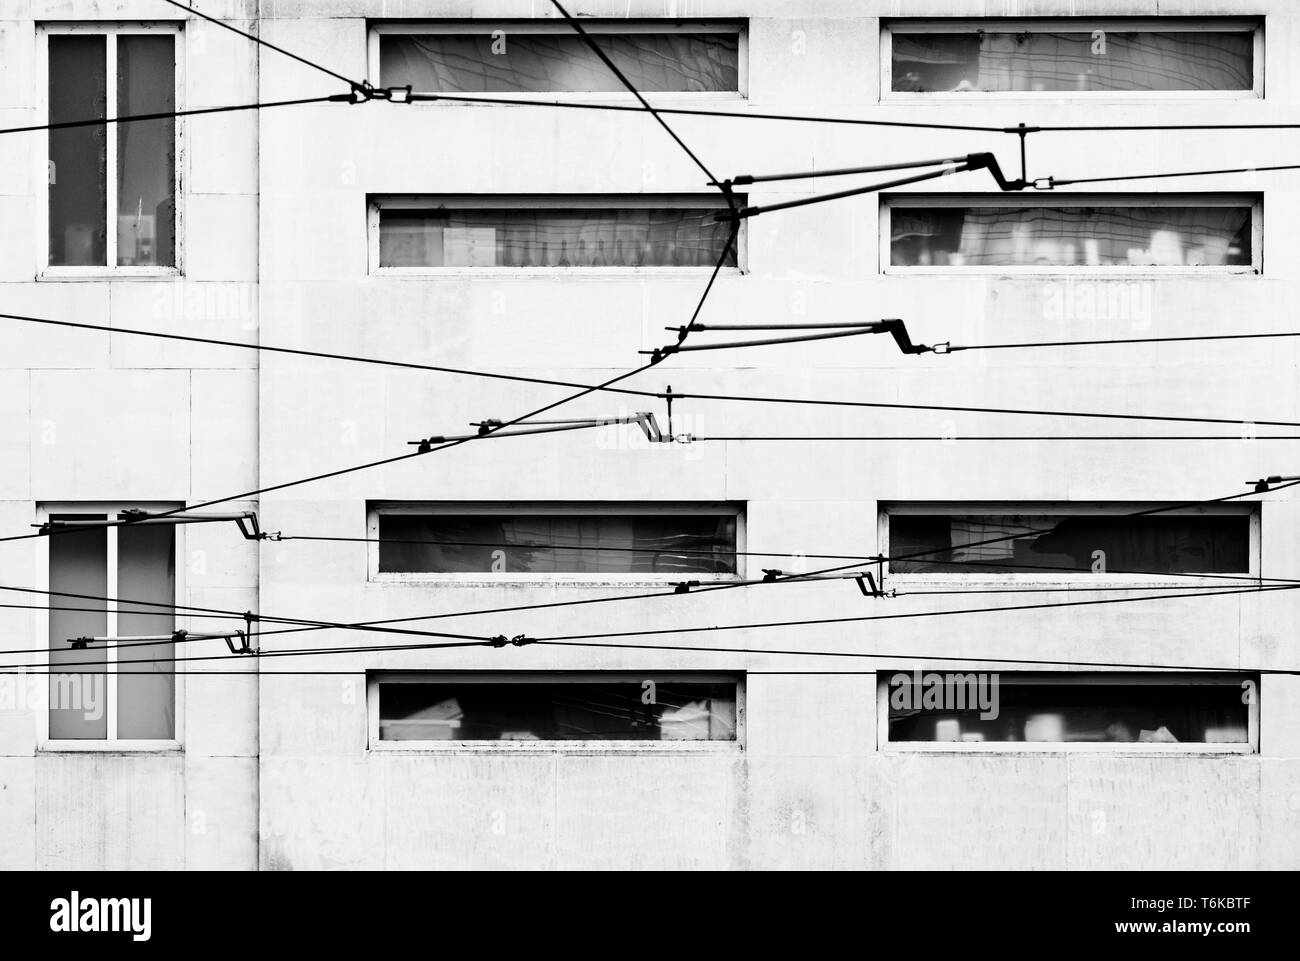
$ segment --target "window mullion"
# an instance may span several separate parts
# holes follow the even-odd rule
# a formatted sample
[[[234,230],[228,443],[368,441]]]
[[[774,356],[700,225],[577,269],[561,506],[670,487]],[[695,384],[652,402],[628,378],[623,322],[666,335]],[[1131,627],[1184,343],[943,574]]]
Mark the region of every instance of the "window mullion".
[[[109,122],[106,126],[106,201],[107,207],[105,225],[106,267],[115,267],[118,261],[117,226],[118,194],[118,174],[117,125]],[[106,116],[111,120],[117,118],[118,91],[117,86],[117,34],[111,31],[106,34]]]
[[[118,527],[110,526],[106,528],[107,538],[107,599],[105,603],[106,613],[107,637],[115,639],[118,635],[118,588],[119,577],[118,554]],[[104,706],[107,716],[107,740],[117,741],[117,645],[110,641],[105,643],[105,670],[107,674],[107,700]]]

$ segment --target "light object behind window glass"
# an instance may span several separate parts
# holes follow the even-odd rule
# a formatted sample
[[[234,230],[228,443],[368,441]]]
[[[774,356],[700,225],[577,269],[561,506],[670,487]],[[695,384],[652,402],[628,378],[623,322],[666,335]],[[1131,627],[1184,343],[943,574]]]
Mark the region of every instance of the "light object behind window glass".
[[[554,34],[515,32],[507,24],[494,31],[489,24],[476,34],[380,34],[381,86],[412,86],[416,91],[453,93],[542,92],[624,93],[627,89],[593,52],[583,38],[570,31]],[[641,92],[738,91],[739,34],[734,32],[592,33],[593,39]]]
[[[421,573],[726,574],[736,573],[737,519],[735,514],[496,514],[379,514],[379,572],[384,573]]]
[[[889,516],[890,554],[900,559],[889,561],[892,573],[1032,573],[1037,569],[1085,572],[1096,571],[1099,551],[1105,572],[1167,574],[1194,573],[1249,573],[1250,519],[1248,515],[1189,515],[1134,517],[1093,514],[895,514]],[[925,555],[907,559],[910,554]]]
[[[621,680],[559,681],[522,679],[496,682],[459,682],[445,678],[426,681],[379,681],[379,739],[386,741],[546,740],[725,741],[736,740],[737,683],[733,682],[701,682],[638,678]]]
[[[1080,267],[1149,266],[1249,266],[1252,262],[1252,205],[1246,204],[1227,206],[1017,206],[922,207],[896,203],[890,208],[892,266],[1002,267],[1007,266]]]
[[[175,119],[169,118],[49,131],[49,265],[54,266],[108,266],[110,256],[116,266],[175,266]],[[161,113],[175,110],[175,36],[170,33],[121,33],[93,35],[51,33],[48,37],[50,123],[106,117],[111,96],[115,116]],[[107,159],[111,151],[117,167],[115,182],[109,183]],[[107,77],[110,48],[116,59],[116,76]]]
[[[175,119],[158,119],[116,125],[118,163],[117,264],[125,266],[174,265],[175,181]],[[175,109],[174,44],[172,34],[160,35],[121,35],[118,39],[117,62],[118,116],[171,112]]]
[[[471,267],[556,268],[677,267],[714,267],[729,237],[730,224],[714,221],[713,213],[724,208],[706,206],[649,208],[556,208],[497,209],[444,208],[421,210],[380,208],[380,267],[418,268]],[[736,266],[736,244],[732,244],[723,266]]]
[[[1253,89],[1253,35],[1250,30],[1157,32],[1112,30],[999,32],[986,30],[966,33],[933,32],[899,33],[892,34],[892,89],[897,92],[1130,91],[1241,91]]]
[[[1140,679],[1123,683],[1099,675],[1076,681],[1068,676],[999,672],[997,717],[982,717],[980,708],[944,694],[927,697],[927,675],[922,672],[919,686],[912,670],[879,672],[889,703],[889,740],[893,742],[963,741],[968,742],[1142,743],[1246,743],[1249,739],[1249,706],[1243,702],[1241,678],[1231,677],[1220,683],[1145,683]],[[956,693],[960,684],[948,683],[944,690]],[[893,680],[905,676],[909,679],[896,685]]]

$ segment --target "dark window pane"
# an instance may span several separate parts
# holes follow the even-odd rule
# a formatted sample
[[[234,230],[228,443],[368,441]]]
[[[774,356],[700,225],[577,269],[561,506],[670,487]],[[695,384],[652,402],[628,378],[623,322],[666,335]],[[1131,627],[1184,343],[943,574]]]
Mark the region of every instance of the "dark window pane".
[[[1014,674],[943,674],[902,671],[881,673],[889,701],[889,737],[891,741],[1041,742],[1248,743],[1249,707],[1243,702],[1241,682],[1217,683],[1122,683],[1103,678],[1087,681],[1060,680],[1061,676]]]
[[[1035,31],[1026,32],[902,33],[893,34],[892,89],[896,91],[933,92],[1086,91],[1237,91],[1253,89],[1253,35],[1248,31],[1221,31],[1145,32],[1108,30],[1095,32]]]
[[[487,27],[477,34],[380,35],[381,83],[385,86],[410,86],[421,92],[624,92],[626,88],[595,54],[583,38],[573,33],[543,34],[512,32],[507,26],[495,33]],[[679,33],[593,34],[595,42],[641,92],[737,91],[739,38],[735,31],[710,33]]]
[[[1128,517],[1117,515],[1079,514],[924,515],[892,514],[888,523],[892,573],[1001,573],[1034,570],[1166,574],[1193,573],[1249,573],[1250,519],[1248,515],[1195,515]],[[907,560],[910,554],[925,555]]]
[[[470,514],[381,514],[379,520],[379,572],[480,573],[568,573],[599,574],[678,573],[735,574],[736,515],[687,514],[569,515],[523,513],[508,515]]]
[[[379,682],[379,735],[381,740],[732,740],[736,737],[736,684],[732,682],[678,682],[635,679],[624,681],[578,682]]]
[[[51,739],[106,739],[108,728],[107,679],[102,666],[106,661],[106,648],[72,649],[68,639],[83,637],[104,637],[107,633],[107,610],[104,598],[107,594],[107,532],[102,528],[83,529],[48,539],[49,559],[49,642],[51,671],[65,664],[76,664],[77,673],[50,674],[49,735]],[[52,515],[51,520],[73,520],[78,518],[72,515]],[[91,519],[94,515],[81,515],[79,519]]]
[[[91,126],[49,131],[49,264],[54,265],[106,265],[106,135],[105,126]],[[53,36],[48,37],[49,99],[49,122],[56,123],[107,117],[105,36]]]
[[[494,209],[380,210],[380,267],[544,267],[715,266],[729,237],[730,224],[714,220],[714,213],[724,208],[554,208],[536,209]],[[736,266],[736,250],[732,244],[724,266]]]
[[[1252,206],[1245,205],[1200,207],[1148,206],[912,207],[896,204],[891,211],[891,264],[895,266],[1249,266],[1251,262]]]
[[[119,265],[174,265],[175,183],[175,119],[160,119],[119,124],[116,129],[118,170],[117,261]],[[175,110],[174,40],[171,35],[121,35],[118,40],[118,72],[117,111],[119,116],[161,113]]]
[[[172,739],[175,735],[174,698],[174,644],[151,644],[147,646],[123,647],[117,651],[121,663],[118,680],[117,736],[122,739]],[[167,525],[122,526],[118,530],[118,596],[128,600],[166,605],[175,604],[174,527]],[[175,626],[173,609],[147,603],[123,604],[119,605],[117,633],[123,637],[171,634]]]

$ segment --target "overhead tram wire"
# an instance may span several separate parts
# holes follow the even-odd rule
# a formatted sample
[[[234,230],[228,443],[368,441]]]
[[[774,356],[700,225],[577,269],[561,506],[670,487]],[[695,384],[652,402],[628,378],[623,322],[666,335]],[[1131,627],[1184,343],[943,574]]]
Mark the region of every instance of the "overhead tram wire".
[[[0,312],[0,318],[43,325],[242,349],[471,377],[576,389],[591,389],[606,393],[663,400],[669,395],[662,392],[586,384],[580,382],[426,364],[404,361],[202,337],[135,328],[128,328]],[[1182,423],[1300,427],[1300,422],[1258,418],[1234,418],[1175,415],[1155,415],[1025,408],[983,407],[964,405],[918,404],[850,400],[694,392],[672,393],[673,400],[843,407],[852,408],[995,414],[1006,415]],[[701,306],[697,303],[694,316],[698,315]]]
[[[164,0],[174,7],[181,9],[245,38],[259,45],[277,52],[298,62],[348,84],[354,90],[363,88],[362,84],[314,61],[292,52],[251,33],[241,30],[229,23],[176,0]]]
[[[643,107],[691,159],[710,181],[718,180],[707,166],[662,117],[644,96],[582,26],[578,19],[574,18],[558,0],[551,0],[552,4],[601,61],[640,103]]]
[[[452,612],[357,622],[362,625],[384,625],[488,614],[582,606],[593,604],[681,595],[675,590],[626,595],[620,595],[479,610]],[[951,548],[936,548],[902,555],[869,557],[863,561],[797,574],[789,574],[772,580],[732,582],[697,587],[688,593],[701,594],[767,584],[822,580],[827,575],[874,564],[914,559],[944,552]],[[1140,517],[1231,501],[1266,491],[1252,490],[1207,500],[1183,502],[1115,516],[1124,517]],[[1282,586],[1300,586],[1300,582],[1290,579],[1266,578],[1254,575],[1207,575],[1184,575],[1208,578],[1229,577],[1238,582],[1245,580],[1257,582],[1255,586],[1239,591],[1213,589],[1205,593],[1230,594],[1272,589],[1261,585],[1263,581],[1283,581]],[[962,545],[967,548],[1006,542],[1025,535],[1024,531],[1015,534],[986,539]],[[296,633],[327,628],[309,626],[280,630],[273,633]],[[1300,479],[1279,484],[1271,490],[1276,491],[1300,485]],[[1116,571],[1112,573],[1145,573]],[[27,589],[33,593],[45,592]],[[1165,595],[1173,598],[1181,595]]]
[[[741,624],[691,626],[631,631],[533,637],[519,634],[512,642],[502,637],[404,645],[366,645],[250,652],[246,654],[183,656],[167,658],[119,659],[111,665],[105,661],[63,661],[54,669],[47,661],[18,664],[0,664],[0,673],[46,668],[33,673],[84,673],[67,668],[90,667],[104,669],[124,664],[162,663],[278,657],[302,657],[348,653],[394,653],[449,648],[484,646],[498,647],[543,644],[558,646],[633,647],[638,645],[615,645],[580,643],[613,638],[814,626],[829,624],[851,623],[1092,606],[1170,599],[1288,591],[1300,589],[1300,584],[1212,591],[1191,591],[1180,594],[973,608],[831,618],[802,619]],[[845,653],[813,651],[746,649],[748,653],[826,656],[891,657],[895,655],[854,652]],[[701,648],[673,645],[658,648],[665,650],[702,650],[712,652],[727,652],[726,648]],[[1147,664],[1147,668],[1192,669],[1180,667]],[[1239,666],[1200,669],[1243,671]],[[1021,661],[1017,657],[995,659]]]
[[[1264,435],[1220,434],[1216,435],[953,435],[949,436],[911,435],[710,435],[703,436],[687,435],[690,442],[927,442],[941,443],[964,442],[1048,442],[1057,441],[1080,442],[1092,441],[1115,442],[1138,441],[1229,441],[1238,442],[1259,440],[1300,441],[1300,435]]]
[[[337,102],[353,102],[350,94],[332,95],[285,100],[187,109],[155,113],[110,117],[105,117],[23,126],[0,128],[0,135],[119,124],[241,111]]]

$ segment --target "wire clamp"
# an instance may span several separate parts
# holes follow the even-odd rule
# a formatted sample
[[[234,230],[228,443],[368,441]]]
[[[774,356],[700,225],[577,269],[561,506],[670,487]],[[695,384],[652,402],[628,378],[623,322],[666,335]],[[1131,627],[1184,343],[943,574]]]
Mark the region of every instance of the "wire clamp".
[[[936,354],[948,354],[951,350],[950,342],[935,343],[931,348],[931,351]]]
[[[1053,176],[1036,178],[1030,182],[1032,187],[1037,190],[1053,190],[1055,187],[1055,180]]]
[[[94,638],[84,637],[73,638],[67,639],[72,649],[83,650],[88,649],[90,644]]]
[[[359,83],[352,83],[350,93],[345,95],[336,95],[330,99],[334,101],[358,104],[376,100],[387,101],[395,103],[411,103],[412,89],[411,85],[400,87],[376,88],[367,81],[363,81]]]
[[[763,582],[768,583],[775,582],[785,574],[781,569],[763,569]]]
[[[511,638],[509,643],[513,646],[520,647],[536,642],[534,639],[521,634]]]
[[[674,587],[674,594],[685,594],[690,593],[691,589],[700,586],[700,582],[697,580],[677,582]]]

